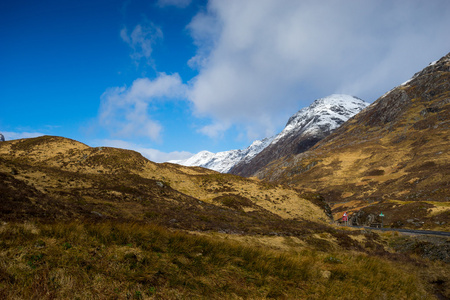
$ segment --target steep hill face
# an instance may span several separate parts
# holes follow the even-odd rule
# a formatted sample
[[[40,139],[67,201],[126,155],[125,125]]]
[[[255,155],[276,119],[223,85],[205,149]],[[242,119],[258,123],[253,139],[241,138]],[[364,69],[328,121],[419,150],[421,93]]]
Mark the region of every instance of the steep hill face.
[[[40,220],[48,221],[67,220],[126,220],[154,223],[173,228],[193,230],[213,230],[226,232],[243,233],[295,232],[306,221],[322,223],[329,220],[322,208],[308,200],[293,189],[242,178],[197,167],[187,167],[170,164],[155,164],[134,151],[104,147],[92,148],[76,141],[60,137],[43,136],[38,138],[10,141],[0,143],[0,221]]]
[[[307,150],[332,132],[346,121],[369,105],[370,104],[358,98],[347,95],[336,94],[316,100],[308,107],[302,109],[292,116],[287,123],[283,131],[274,138],[272,142],[251,160],[241,161],[232,168],[228,173],[249,177],[271,162],[282,157],[301,153]]]
[[[447,229],[450,218],[449,208],[447,204],[450,200],[450,131],[450,53],[414,75],[412,79],[388,92],[363,111],[340,127],[333,133],[307,152],[280,159],[258,172],[257,177],[273,181],[288,183],[302,189],[320,192],[328,202],[341,204],[335,206],[336,214],[348,209],[357,210],[370,204],[374,211],[388,212],[384,221],[394,226],[413,224],[426,227],[435,224]],[[413,205],[411,201],[422,205]],[[410,210],[406,209],[406,205],[410,205]]]
[[[206,168],[223,173],[226,173],[237,164],[241,162],[245,163],[249,161],[259,153],[266,147],[270,144],[273,139],[273,137],[269,138],[266,138],[262,140],[257,140],[253,142],[250,146],[245,149],[240,149],[220,152],[214,153],[207,151],[202,151],[191,157],[185,160],[169,161],[169,163],[173,163],[185,166],[196,166]]]

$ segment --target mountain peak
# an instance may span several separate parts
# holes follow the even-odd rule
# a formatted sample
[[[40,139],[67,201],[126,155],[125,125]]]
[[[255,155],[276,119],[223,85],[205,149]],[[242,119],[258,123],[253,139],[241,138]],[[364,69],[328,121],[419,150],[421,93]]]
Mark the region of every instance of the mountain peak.
[[[329,96],[315,100],[311,105],[300,110],[289,119],[284,130],[276,137],[273,143],[277,142],[287,135],[294,132],[315,133],[323,133],[327,134],[341,125],[351,117],[359,112],[370,104],[359,98],[353,96],[342,94],[333,94]]]
[[[335,94],[315,100],[310,106],[300,110],[289,119],[283,131],[276,136],[254,141],[250,146],[245,149],[233,150],[216,153],[212,153],[208,151],[202,151],[188,159],[179,161],[168,161],[186,166],[198,166],[207,168],[224,173],[228,172],[241,175],[248,176],[253,173],[248,173],[252,168],[245,167],[244,173],[239,172],[244,166],[253,165],[252,161],[256,158],[261,155],[261,152],[267,152],[266,148],[270,147],[272,155],[281,155],[296,154],[307,149],[329,134],[352,116],[364,109],[364,108],[370,104],[356,97],[342,94]]]
[[[283,131],[276,136],[268,147],[262,151],[249,162],[242,162],[233,167],[230,171],[231,173],[243,176],[252,176],[259,170],[274,160],[285,156],[294,155],[306,151],[332,132],[342,124],[368,106],[369,104],[361,99],[353,96],[341,94],[335,94],[315,100],[310,106],[303,108],[290,117]]]

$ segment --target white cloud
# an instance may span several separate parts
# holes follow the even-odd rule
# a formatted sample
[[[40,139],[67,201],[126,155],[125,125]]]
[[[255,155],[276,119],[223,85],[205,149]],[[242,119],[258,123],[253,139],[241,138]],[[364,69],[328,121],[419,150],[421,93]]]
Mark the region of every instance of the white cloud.
[[[101,102],[98,119],[100,125],[110,131],[113,136],[122,137],[147,137],[155,141],[159,141],[162,127],[157,121],[152,119],[149,113],[149,104],[155,105],[168,99],[173,101],[184,97],[186,88],[178,74],[168,75],[164,73],[160,73],[156,79],[152,80],[145,78],[136,79],[129,88],[123,87],[116,87],[107,89],[101,97]]]
[[[135,27],[129,35],[126,27],[120,31],[120,35],[123,41],[127,43],[133,50],[131,57],[133,60],[138,61],[143,58],[150,60],[153,49],[154,43],[159,39],[163,37],[163,34],[160,28],[156,26],[152,23],[142,25],[140,24]]]
[[[145,157],[150,160],[157,163],[166,162],[170,160],[181,160],[186,159],[194,155],[192,153],[184,151],[176,151],[167,153],[154,149],[148,148],[132,143],[121,140],[113,140],[106,139],[94,141],[96,146],[104,146],[132,150],[136,151],[140,153]]]
[[[231,124],[228,124],[220,122],[219,123],[215,123],[201,127],[198,131],[199,132],[212,138],[214,138],[216,139],[220,137],[221,133],[222,133],[228,129],[230,128]]]
[[[36,132],[10,132],[4,131],[0,133],[2,133],[6,141],[11,140],[21,139],[28,138],[32,138],[46,135],[44,133]]]
[[[197,115],[211,117],[214,121],[200,131],[211,136],[217,136],[233,124],[240,124],[250,132],[268,133],[286,121],[286,117],[316,99],[337,92],[353,94],[371,102],[394,86],[406,80],[433,60],[445,55],[450,47],[450,39],[446,39],[450,25],[450,6],[446,0],[350,1],[326,0],[322,1],[272,0],[210,0],[206,12],[199,12],[188,27],[199,51],[188,63],[199,70],[199,75],[190,82],[189,98],[194,104]]]
[[[174,6],[180,8],[184,8],[188,6],[189,6],[192,1],[193,0],[158,0],[157,5],[161,7],[172,6]]]
[[[198,47],[197,54],[188,61],[189,66],[194,69],[198,68],[205,67],[208,61],[209,54],[216,45],[220,36],[222,28],[218,18],[213,11],[208,12],[210,13],[200,12],[195,16],[187,27],[190,31],[195,45]]]

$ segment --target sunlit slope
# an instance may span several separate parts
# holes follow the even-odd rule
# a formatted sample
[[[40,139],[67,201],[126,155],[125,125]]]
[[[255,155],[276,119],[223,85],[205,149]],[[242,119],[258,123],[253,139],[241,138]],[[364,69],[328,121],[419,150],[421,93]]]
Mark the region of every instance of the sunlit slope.
[[[48,217],[52,219],[65,218],[83,218],[88,217],[126,219],[150,221],[175,227],[195,229],[219,229],[225,226],[229,230],[268,230],[270,222],[277,223],[285,219],[298,220],[327,221],[327,217],[320,207],[305,199],[295,190],[281,186],[219,173],[202,168],[186,167],[170,164],[155,164],[134,151],[104,147],[92,148],[78,142],[60,137],[45,136],[37,138],[12,141],[0,143],[0,173],[3,182],[2,191],[5,199],[3,212],[3,218]]]

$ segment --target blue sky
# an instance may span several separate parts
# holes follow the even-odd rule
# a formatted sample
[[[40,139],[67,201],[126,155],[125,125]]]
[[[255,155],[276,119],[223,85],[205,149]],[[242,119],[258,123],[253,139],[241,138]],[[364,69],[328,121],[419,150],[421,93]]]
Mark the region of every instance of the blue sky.
[[[48,134],[68,137],[93,146],[112,146],[133,149],[158,162],[185,158],[202,150],[215,152],[247,147],[253,140],[279,133],[291,115],[314,100],[335,93],[351,94],[372,102],[395,86],[409,79],[413,74],[450,51],[450,2],[446,0],[395,0],[383,1],[330,0],[318,1],[282,0],[160,0],[156,1],[122,0],[7,1],[0,2],[0,130],[7,140]]]

